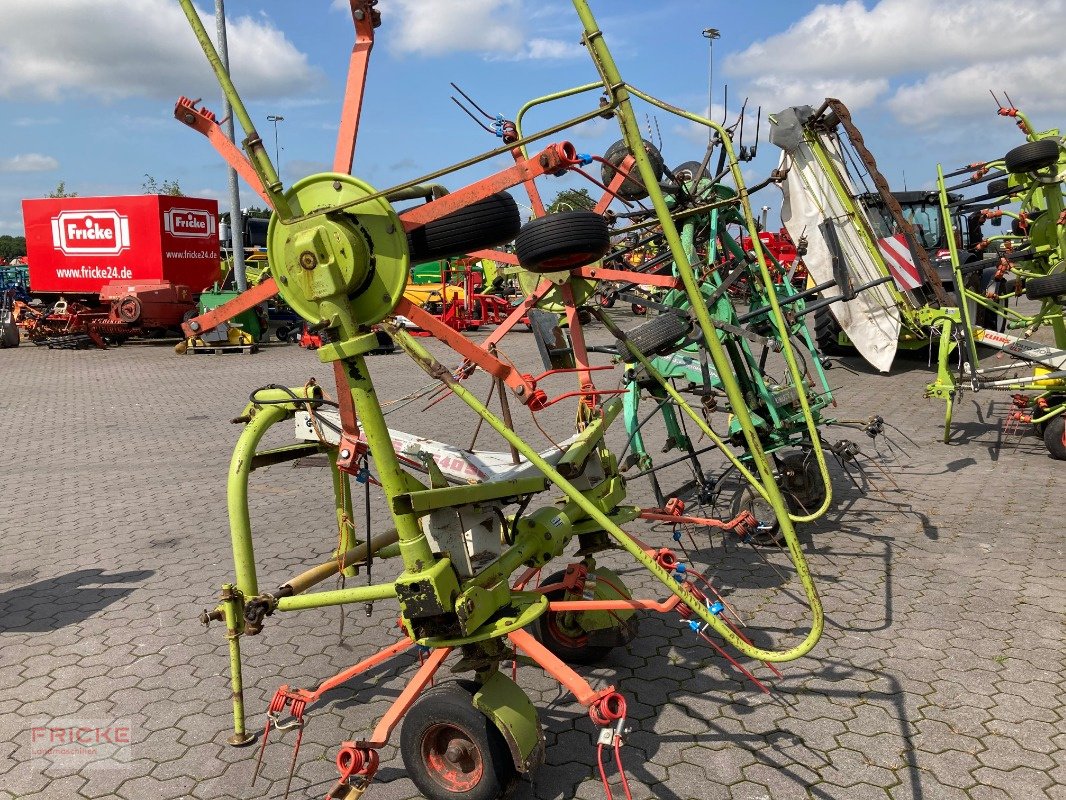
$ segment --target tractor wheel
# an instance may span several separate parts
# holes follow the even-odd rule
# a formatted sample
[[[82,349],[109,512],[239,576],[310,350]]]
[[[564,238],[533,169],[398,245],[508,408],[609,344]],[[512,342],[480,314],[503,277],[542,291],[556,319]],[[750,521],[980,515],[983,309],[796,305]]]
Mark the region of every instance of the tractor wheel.
[[[1066,415],[1061,414],[1047,422],[1044,428],[1043,436],[1045,445],[1049,452],[1051,458],[1066,461]]]
[[[601,177],[604,184],[609,186],[615,176],[617,169],[630,153],[624,140],[618,140],[604,154],[603,158],[609,164],[603,164],[601,170]],[[617,195],[624,200],[640,200],[647,197],[648,193],[643,180],[637,172],[635,163],[634,167],[630,174],[617,190]],[[662,156],[656,147],[646,140],[642,140],[647,154],[651,162],[656,182],[662,179],[664,163]]]
[[[551,214],[531,221],[522,227],[515,238],[516,255],[522,267],[534,273],[547,273],[577,268],[595,262],[604,256],[610,248],[610,238],[607,221],[602,215],[586,210],[578,210]]]
[[[1049,139],[1040,139],[1016,147],[1006,153],[1004,160],[1007,171],[1013,174],[1033,172],[1056,164],[1059,158],[1059,147],[1056,141]]]
[[[423,693],[407,713],[402,726],[400,746],[402,760],[412,780],[427,800],[494,800],[505,797],[517,782],[517,770],[505,740],[495,725],[472,704],[478,685],[470,681],[453,681],[440,684]]]
[[[598,303],[601,308],[613,308],[616,302],[616,297],[613,292],[609,292],[596,295]]]
[[[290,327],[286,325],[282,324],[275,331],[275,338],[280,342],[284,342],[288,341],[290,332]]]
[[[508,242],[514,239],[521,226],[521,220],[516,201],[508,192],[500,192],[408,232],[408,242],[412,264],[459,255]]]
[[[1066,272],[1028,279],[1025,288],[1026,297],[1030,299],[1040,299],[1062,295],[1066,295]]]
[[[590,665],[602,661],[614,647],[601,644],[595,645],[589,644],[588,634],[577,626],[569,622],[567,612],[554,612],[550,610],[540,616],[534,625],[533,631],[539,641],[551,652],[567,664]],[[543,579],[543,583],[548,585],[561,582],[565,573],[560,570]],[[566,593],[563,588],[544,593],[549,600],[563,600]]]
[[[631,313],[637,316],[646,316],[648,312],[647,307],[636,303],[631,303]]]

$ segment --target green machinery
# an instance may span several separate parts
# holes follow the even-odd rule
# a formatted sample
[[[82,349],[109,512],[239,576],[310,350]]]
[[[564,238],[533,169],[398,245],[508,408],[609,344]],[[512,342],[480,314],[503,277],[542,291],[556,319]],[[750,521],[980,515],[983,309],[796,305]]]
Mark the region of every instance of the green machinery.
[[[667,197],[674,214],[686,212],[680,221],[681,240],[690,258],[701,263],[700,292],[751,411],[750,418],[765,451],[774,455],[788,448],[803,448],[785,455],[778,464],[793,522],[809,521],[823,514],[831,503],[831,483],[817,426],[829,422],[821,413],[832,401],[832,393],[804,319],[806,303],[819,289],[798,292],[772,254],[764,253],[773,274],[787,279],[764,282],[758,264],[730,232],[729,225],[744,225],[741,210],[731,189],[701,178],[698,186],[692,181],[681,182],[681,191]],[[725,398],[720,381],[698,337],[689,337],[676,327],[648,345],[658,353],[649,361],[662,377],[700,397],[705,414],[714,412]],[[715,493],[716,479],[708,480],[695,457],[694,448],[664,390],[636,361],[630,363],[624,419],[637,465],[649,473],[654,467],[641,436],[640,395],[645,389],[662,410],[667,433],[666,451],[678,449],[691,455],[696,480],[703,493]],[[790,368],[777,381],[767,377],[767,357],[784,351],[779,328],[770,323],[772,308],[767,296],[772,292],[783,315],[803,379],[795,383]],[[671,325],[670,320],[688,312],[690,304],[686,293],[672,288],[657,305],[664,313],[631,334],[638,343]],[[726,438],[744,448],[739,422],[725,401],[723,410],[728,416]],[[711,196],[716,206],[699,214],[691,212]],[[729,290],[743,285],[743,304]],[[749,493],[746,502],[750,506],[755,497]],[[741,459],[748,462],[748,455],[742,451]]]
[[[428,798],[498,798],[543,759],[543,738],[535,708],[499,665],[520,653],[530,657],[571,691],[603,732],[600,741],[618,747],[624,732],[625,702],[612,686],[594,691],[559,655],[580,661],[598,637],[624,641],[626,620],[637,610],[677,611],[701,632],[714,633],[748,657],[771,663],[792,660],[810,651],[823,631],[823,610],[728,346],[732,333],[715,324],[687,249],[640,138],[632,97],[716,131],[739,193],[730,201],[752,237],[759,276],[772,283],[729,132],[704,117],[674,108],[623,81],[586,0],[574,0],[586,46],[601,80],[569,92],[603,92],[587,112],[411,182],[380,192],[351,174],[366,63],[379,19],[372,0],[350,0],[357,36],[333,172],[311,175],[285,189],[190,0],[180,1],[245,134],[244,152],[217,140],[214,116],[183,99],[175,110],[179,120],[206,135],[274,209],[268,232],[270,276],[228,305],[186,323],[186,332],[203,331],[232,311],[261,302],[275,292],[313,328],[329,331],[329,342],[316,352],[333,370],[337,385],[338,445],[314,442],[263,451],[258,448],[269,429],[303,411],[319,422],[327,402],[316,387],[260,389],[239,418],[245,425],[231,462],[227,495],[236,575],[207,619],[225,620],[230,652],[234,727],[231,744],[248,744],[242,686],[241,639],[260,632],[273,614],[395,599],[406,638],[310,692],[281,687],[268,712],[275,725],[286,710],[301,725],[306,707],[326,689],[411,646],[421,647],[426,660],[368,738],[342,743],[336,759],[341,776],[328,797],[352,799],[363,795],[377,768],[380,750],[403,717],[400,753],[416,785]],[[592,366],[577,364],[580,400],[576,435],[551,455],[539,454],[512,426],[508,402],[536,410],[549,403],[535,381],[498,357],[494,342],[478,345],[437,323],[403,298],[414,241],[446,230],[462,242],[457,252],[475,252],[514,237],[501,190],[570,169],[582,162],[570,143],[553,144],[530,157],[524,147],[607,112],[615,114],[635,172],[645,184],[685,296],[748,458],[742,461],[624,333],[618,337],[631,356],[737,469],[775,519],[803,588],[811,619],[807,634],[781,650],[753,645],[668,549],[645,544],[622,528],[641,513],[626,500],[625,484],[603,432],[620,411],[620,402],[590,388]],[[378,345],[375,327],[387,331],[415,365],[448,389],[509,445],[516,460],[531,466],[528,475],[455,484],[430,460],[415,462],[394,447],[365,356]],[[250,474],[256,469],[322,450],[330,455],[340,540],[335,557],[269,591],[258,585],[248,501]],[[605,220],[559,214],[536,219],[520,231],[515,243],[523,268],[541,282],[512,316],[512,323],[540,303],[560,303],[572,327],[609,242]],[[507,154],[515,157],[515,167],[426,203],[398,212],[388,198],[474,163]],[[372,470],[387,500],[394,528],[357,537],[351,521],[351,479],[366,480]],[[607,549],[621,549],[659,581],[668,595],[665,601],[635,599],[617,576],[595,560]],[[390,580],[327,591],[309,589],[374,557],[385,560],[377,575],[399,561]],[[766,325],[775,326],[790,380],[804,386],[781,300],[767,291]],[[464,357],[463,368],[451,371],[393,320],[405,315]],[[462,380],[476,368],[491,376],[501,408],[497,415]],[[532,578],[573,544],[579,547],[566,569],[532,590]],[[471,680],[426,687],[452,652],[462,655],[452,670],[470,674]],[[750,512],[729,520],[704,522],[741,533],[757,524]],[[813,414],[806,393],[799,393],[797,404],[814,438]]]
[[[989,237],[981,246],[992,255],[965,264],[953,236],[948,238],[956,286],[964,286],[969,274],[995,268],[995,283],[1004,286],[1007,275],[1014,276],[1016,290],[1039,304],[1032,314],[1005,305],[997,293],[964,289],[957,313],[937,321],[941,331],[937,379],[928,385],[926,395],[946,400],[944,441],[949,440],[953,408],[966,381],[974,392],[985,389],[1016,392],[1011,420],[1036,425],[1052,458],[1066,460],[1066,322],[1062,313],[1066,295],[1066,205],[1062,187],[1066,176],[1066,150],[1058,128],[1036,132],[1028,118],[1014,107],[1000,107],[999,114],[1016,120],[1027,141],[997,159],[945,174],[938,165],[938,188],[942,214],[946,220],[953,210],[966,210],[993,221],[1012,220],[1012,233]],[[1012,358],[1008,362],[980,368],[977,345],[995,348]],[[1004,320],[1004,331],[976,325],[972,316],[974,306]],[[966,356],[957,376],[950,363],[952,347],[958,342]],[[1036,342],[1032,338],[1044,325],[1051,328],[1054,345]],[[970,198],[953,199],[952,192],[977,186],[985,190]],[[956,185],[948,185],[947,179],[964,175],[967,179]],[[1018,203],[1017,211],[1000,208]],[[1019,393],[1036,390],[1034,397]]]

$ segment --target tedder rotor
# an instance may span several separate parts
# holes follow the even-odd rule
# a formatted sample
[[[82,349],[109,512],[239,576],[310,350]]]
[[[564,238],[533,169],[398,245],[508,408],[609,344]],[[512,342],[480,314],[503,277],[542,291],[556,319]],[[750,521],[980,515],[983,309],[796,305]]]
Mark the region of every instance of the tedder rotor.
[[[413,647],[422,664],[368,738],[344,742],[335,756],[340,776],[327,797],[351,800],[364,794],[380,764],[379,752],[403,719],[399,750],[410,777],[427,798],[497,798],[543,761],[544,739],[535,706],[500,663],[528,656],[570,692],[600,729],[599,746],[617,752],[625,732],[625,699],[612,685],[596,690],[566,663],[586,663],[633,636],[632,617],[639,610],[675,613],[716,648],[712,634],[749,658],[771,664],[800,658],[814,647],[823,630],[823,611],[765,445],[766,421],[757,424],[734,360],[736,331],[714,322],[697,272],[641,136],[631,104],[633,97],[715,131],[736,192],[715,202],[734,210],[752,241],[757,280],[773,283],[729,131],[704,117],[675,108],[623,82],[586,0],[573,0],[599,80],[568,93],[603,93],[584,114],[530,134],[501,124],[504,146],[382,192],[351,174],[369,55],[380,20],[373,0],[350,0],[356,35],[332,172],[313,174],[285,188],[193,5],[179,0],[246,135],[243,153],[224,137],[212,113],[183,98],[174,111],[179,120],[202,133],[273,209],[268,234],[269,277],[239,297],[185,324],[190,338],[276,294],[328,341],[316,353],[334,371],[337,401],[329,401],[318,386],[264,388],[252,393],[230,469],[228,495],[236,579],[223,587],[220,605],[204,618],[225,620],[231,659],[234,726],[230,744],[248,744],[240,653],[242,637],[260,633],[275,613],[395,599],[404,636],[398,642],[310,690],[280,688],[271,703],[262,745],[274,727],[302,726],[305,709],[331,688]],[[728,520],[685,517],[678,506],[650,511],[626,503],[626,484],[604,434],[623,406],[617,391],[596,389],[593,376],[614,367],[590,365],[578,313],[594,297],[597,281],[632,281],[635,275],[602,266],[612,246],[605,208],[627,180],[642,184],[673,265],[672,274],[654,278],[679,297],[690,329],[704,347],[734,425],[725,438],[677,391],[633,338],[609,324],[620,349],[726,457],[762,502],[762,520],[745,510]],[[776,524],[803,589],[811,620],[803,639],[779,650],[754,645],[738,626],[710,582],[666,547],[646,543],[623,528],[641,517],[694,524],[746,539],[762,525]],[[333,558],[266,592],[259,586],[249,514],[250,471],[319,451],[329,454],[341,541]],[[403,297],[411,260],[486,253],[512,239],[527,297],[492,335],[476,344]],[[387,333],[419,369],[437,381],[508,444],[507,464],[388,429],[365,355],[379,347],[379,332]],[[606,113],[618,120],[625,149],[597,210],[546,215],[536,180],[577,171],[595,159],[562,140],[530,154],[527,146]],[[549,376],[524,373],[502,351],[501,339],[522,317],[543,308],[564,316],[570,328],[564,363],[551,372],[576,376],[578,389],[550,399],[540,384]],[[542,454],[514,429],[512,402],[535,414],[568,396],[578,399],[576,434]],[[351,516],[350,480],[380,484],[394,527],[356,538]],[[622,551],[664,586],[666,600],[634,598],[617,574],[596,561],[607,550]],[[793,386],[807,385],[792,349],[793,335],[776,291],[768,290],[763,321],[774,328]],[[514,165],[456,191],[441,191],[436,180],[501,155],[514,157]],[[399,562],[390,579],[336,590],[307,590],[373,559],[378,573]],[[282,449],[258,449],[273,425],[292,419],[315,434]],[[452,370],[396,321],[402,316],[462,357]],[[496,414],[465,383],[477,371],[489,376],[501,410]],[[522,226],[508,187],[524,186],[539,217]],[[807,391],[797,391],[798,420],[817,438]],[[429,687],[440,667],[454,654],[451,670],[470,677]],[[572,552],[564,566],[536,583],[552,562]],[[426,202],[398,211],[392,204],[415,198]]]

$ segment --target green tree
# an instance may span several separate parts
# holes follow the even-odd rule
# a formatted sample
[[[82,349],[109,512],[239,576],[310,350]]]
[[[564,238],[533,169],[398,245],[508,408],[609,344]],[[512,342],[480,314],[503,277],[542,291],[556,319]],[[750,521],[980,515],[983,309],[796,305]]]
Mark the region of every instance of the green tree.
[[[157,194],[173,196],[185,196],[177,179],[171,180],[165,179],[159,184],[154,177],[145,172],[145,180],[142,184],[142,189],[145,194]]]
[[[66,190],[65,181],[59,181],[59,182],[54,190],[48,194],[48,198],[58,198],[77,197],[79,193],[73,192],[69,192]]]
[[[12,259],[17,257],[26,255],[26,241],[24,236],[20,236],[0,235],[0,264],[8,262]]]
[[[596,202],[585,188],[578,189],[566,189],[559,192],[548,207],[546,212],[551,213],[574,210],[591,210],[595,207]]]

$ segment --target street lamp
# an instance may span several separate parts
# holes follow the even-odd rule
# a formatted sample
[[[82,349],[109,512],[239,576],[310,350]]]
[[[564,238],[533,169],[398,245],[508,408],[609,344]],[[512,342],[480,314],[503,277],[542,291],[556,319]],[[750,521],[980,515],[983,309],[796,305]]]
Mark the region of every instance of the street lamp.
[[[281,171],[280,158],[280,149],[278,145],[278,140],[277,123],[285,120],[285,117],[278,115],[268,115],[267,120],[273,123],[274,129],[277,170],[280,175]]]
[[[708,87],[708,118],[710,118],[712,113],[713,95],[713,41],[721,37],[720,30],[713,28],[709,28],[702,31],[702,35],[708,39],[709,45]],[[713,129],[709,128],[708,132],[709,142],[713,141]]]

